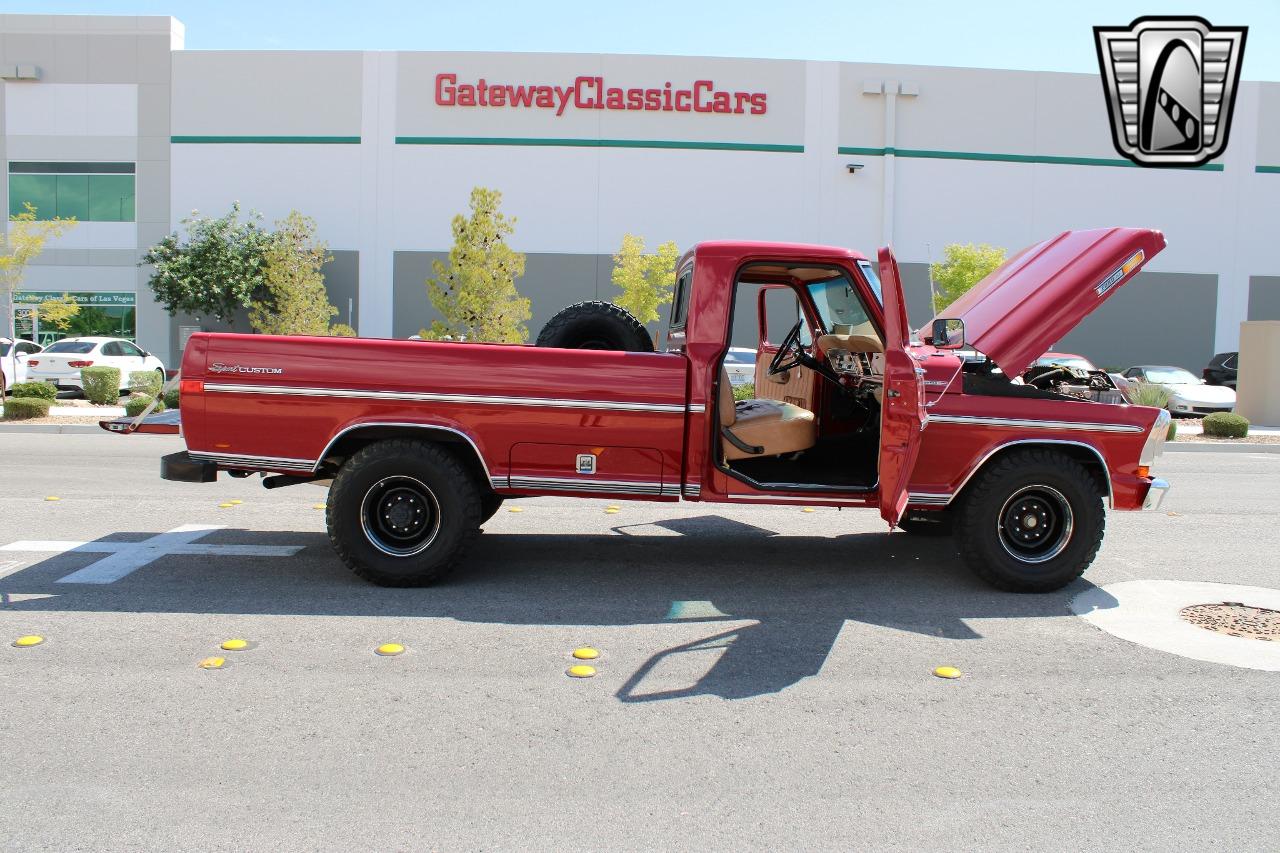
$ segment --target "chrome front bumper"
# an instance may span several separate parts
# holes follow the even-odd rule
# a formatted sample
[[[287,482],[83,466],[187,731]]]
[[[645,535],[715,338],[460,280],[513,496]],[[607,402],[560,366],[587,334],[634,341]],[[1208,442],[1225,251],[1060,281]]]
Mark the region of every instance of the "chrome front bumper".
[[[1158,510],[1161,506],[1166,493],[1170,490],[1171,486],[1166,480],[1159,478],[1154,478],[1150,486],[1149,490],[1144,500],[1142,510]]]

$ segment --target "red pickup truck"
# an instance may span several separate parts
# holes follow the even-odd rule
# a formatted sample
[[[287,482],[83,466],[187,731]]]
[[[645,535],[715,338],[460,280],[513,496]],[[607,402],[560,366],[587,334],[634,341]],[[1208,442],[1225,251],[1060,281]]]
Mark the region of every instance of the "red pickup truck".
[[[198,334],[189,339],[181,367],[181,428],[188,450],[163,458],[163,478],[195,482],[260,473],[267,487],[331,480],[325,520],[336,553],[357,575],[384,586],[413,586],[434,582],[459,562],[467,545],[508,496],[554,495],[620,499],[877,508],[888,524],[917,535],[953,531],[963,560],[980,576],[1003,590],[1048,592],[1073,581],[1090,565],[1103,539],[1106,500],[1115,511],[1157,508],[1169,486],[1150,471],[1166,440],[1168,413],[1127,404],[1103,371],[1057,371],[1026,384],[1017,376],[1128,280],[1166,245],[1158,230],[1113,228],[1062,233],[1015,255],[917,334],[909,330],[897,263],[886,248],[874,263],[857,252],[823,246],[743,242],[700,243],[679,261],[666,352],[610,351],[608,340],[581,342],[579,349],[458,342]],[[760,329],[754,399],[735,401],[723,364],[734,327]],[[164,431],[165,427],[124,421],[102,424],[119,431]]]

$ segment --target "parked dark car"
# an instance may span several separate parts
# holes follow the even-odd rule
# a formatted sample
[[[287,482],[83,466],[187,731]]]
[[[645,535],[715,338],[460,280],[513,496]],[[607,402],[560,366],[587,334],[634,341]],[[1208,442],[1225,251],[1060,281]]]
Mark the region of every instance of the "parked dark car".
[[[1212,385],[1221,385],[1236,388],[1237,384],[1238,352],[1228,352],[1214,355],[1207,366],[1202,371],[1202,376],[1206,383]]]

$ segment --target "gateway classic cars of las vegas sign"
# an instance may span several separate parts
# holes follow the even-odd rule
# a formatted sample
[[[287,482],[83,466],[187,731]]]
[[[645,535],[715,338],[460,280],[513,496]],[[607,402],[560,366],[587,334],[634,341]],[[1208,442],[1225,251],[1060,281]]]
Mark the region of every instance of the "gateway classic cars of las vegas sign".
[[[1225,151],[1239,78],[1247,27],[1215,27],[1199,17],[1141,17],[1127,27],[1094,27],[1097,52],[1108,105],[1114,144],[1119,153],[1140,166],[1200,166]]]

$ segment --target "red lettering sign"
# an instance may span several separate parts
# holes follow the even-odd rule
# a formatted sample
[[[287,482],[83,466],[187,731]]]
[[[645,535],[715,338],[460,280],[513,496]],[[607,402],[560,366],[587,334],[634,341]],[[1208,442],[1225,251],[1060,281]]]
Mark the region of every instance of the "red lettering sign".
[[[604,77],[579,75],[567,86],[532,83],[492,83],[483,77],[474,82],[459,82],[456,73],[438,73],[435,78],[435,103],[439,106],[550,109],[559,117],[571,106],[577,110],[601,110],[764,115],[767,111],[767,93],[738,91],[717,88],[713,80],[697,80],[688,88],[675,88],[671,82],[665,82],[662,88],[619,88],[608,85]]]

